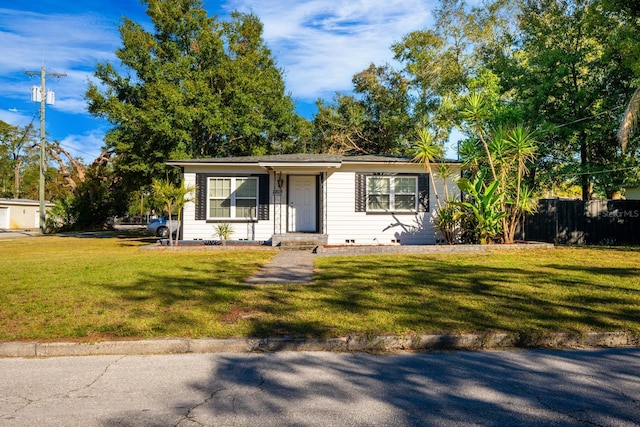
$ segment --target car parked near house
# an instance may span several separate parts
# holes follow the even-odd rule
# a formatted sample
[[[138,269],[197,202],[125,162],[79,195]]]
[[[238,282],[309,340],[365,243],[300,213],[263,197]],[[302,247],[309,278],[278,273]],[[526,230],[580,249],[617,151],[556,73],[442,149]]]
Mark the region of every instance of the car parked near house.
[[[168,216],[165,215],[159,218],[151,220],[147,227],[147,234],[154,236],[165,238],[169,236],[170,227],[173,233],[173,237],[176,238],[178,231],[180,227],[180,221],[174,218],[170,222]]]

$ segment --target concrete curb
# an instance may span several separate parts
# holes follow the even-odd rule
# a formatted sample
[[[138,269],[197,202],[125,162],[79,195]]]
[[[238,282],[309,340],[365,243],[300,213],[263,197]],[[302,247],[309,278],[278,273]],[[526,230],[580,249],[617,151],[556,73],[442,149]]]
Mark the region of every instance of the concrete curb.
[[[640,337],[626,332],[594,332],[582,334],[532,332],[518,334],[496,333],[451,335],[447,334],[404,336],[356,336],[322,339],[271,338],[261,339],[158,339],[135,341],[110,341],[87,343],[60,342],[52,343],[24,342],[0,342],[0,357],[9,358],[40,358],[70,356],[182,354],[195,353],[243,353],[293,351],[366,352],[388,353],[401,351],[460,350],[480,351],[478,350],[525,348],[556,348],[560,349],[604,347],[627,347],[640,345]]]

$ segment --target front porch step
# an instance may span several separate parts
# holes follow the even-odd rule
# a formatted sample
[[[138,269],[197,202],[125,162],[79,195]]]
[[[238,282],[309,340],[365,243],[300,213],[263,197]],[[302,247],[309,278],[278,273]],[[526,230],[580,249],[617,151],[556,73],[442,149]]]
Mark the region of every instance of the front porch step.
[[[287,244],[279,246],[279,249],[283,251],[311,251],[315,252],[317,250],[318,246],[319,245],[290,245],[292,244],[286,245]]]
[[[315,248],[318,246],[327,244],[328,237],[326,234],[312,233],[287,233],[283,234],[275,234],[272,239],[272,245],[277,246],[283,249],[289,249],[310,250]]]

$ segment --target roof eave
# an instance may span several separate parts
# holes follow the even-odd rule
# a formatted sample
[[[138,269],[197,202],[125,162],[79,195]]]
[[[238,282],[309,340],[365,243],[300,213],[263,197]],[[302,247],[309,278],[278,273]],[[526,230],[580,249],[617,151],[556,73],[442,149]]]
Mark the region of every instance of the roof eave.
[[[328,168],[326,169],[335,168],[340,168],[343,162],[258,162],[258,165],[266,169],[296,168]]]

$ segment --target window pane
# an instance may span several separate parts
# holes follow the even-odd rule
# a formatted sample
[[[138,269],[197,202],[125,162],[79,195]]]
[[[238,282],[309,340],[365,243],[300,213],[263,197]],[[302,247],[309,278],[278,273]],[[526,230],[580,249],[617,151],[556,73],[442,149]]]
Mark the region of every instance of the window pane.
[[[368,193],[377,193],[388,194],[390,188],[389,183],[389,179],[387,178],[370,177],[368,180]]]
[[[226,198],[230,196],[231,182],[232,181],[228,179],[215,178],[210,180],[209,197],[222,198]]]
[[[395,194],[415,194],[416,186],[416,180],[413,178],[396,178],[394,184],[394,188]]]
[[[256,218],[256,199],[236,199],[236,217],[241,218]]]
[[[210,200],[210,208],[209,217],[214,218],[226,218],[230,217],[230,208],[231,204],[230,199],[214,199]]]
[[[394,200],[395,204],[395,210],[415,210],[415,197],[412,193],[411,195],[396,195]]]
[[[368,195],[368,201],[367,210],[389,210],[389,195]]]
[[[236,178],[236,197],[246,197],[257,198],[257,187],[256,182],[258,181],[254,179],[242,178]]]

